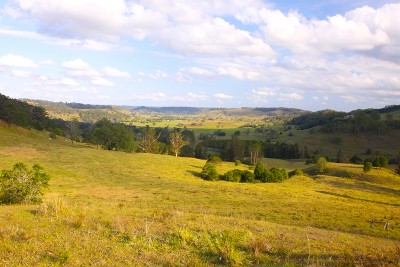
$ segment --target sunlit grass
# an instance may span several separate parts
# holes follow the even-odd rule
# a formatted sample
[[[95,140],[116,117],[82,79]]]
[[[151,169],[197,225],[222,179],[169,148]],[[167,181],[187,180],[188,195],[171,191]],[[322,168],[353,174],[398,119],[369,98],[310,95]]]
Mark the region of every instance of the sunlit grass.
[[[70,266],[147,266],[158,265],[189,266],[227,265],[284,266],[312,265],[345,266],[398,266],[400,256],[400,178],[389,171],[376,169],[367,175],[362,172],[362,166],[353,165],[329,164],[327,173],[315,177],[297,176],[279,184],[245,184],[220,181],[214,182],[203,181],[198,176],[206,161],[196,159],[148,154],[133,154],[100,150],[84,144],[73,144],[60,137],[55,140],[49,140],[47,134],[23,129],[0,126],[0,169],[9,169],[18,160],[28,164],[40,163],[51,176],[49,191],[45,194],[44,205],[26,205],[0,206],[0,265],[9,266],[65,265]],[[268,165],[290,169],[304,166],[302,162],[290,162],[266,159]],[[247,165],[236,166],[232,163],[224,163],[217,168],[221,174],[234,168],[249,169]],[[388,229],[384,229],[385,222],[389,223]],[[371,229],[371,219],[375,222]]]

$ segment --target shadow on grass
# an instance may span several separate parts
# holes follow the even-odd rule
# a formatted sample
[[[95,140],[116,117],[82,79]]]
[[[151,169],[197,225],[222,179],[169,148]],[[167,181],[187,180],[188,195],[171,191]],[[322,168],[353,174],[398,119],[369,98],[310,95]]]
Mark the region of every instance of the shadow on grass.
[[[195,176],[195,177],[202,178],[201,173],[200,172],[188,170],[187,172]]]
[[[322,181],[322,182],[335,187],[348,189],[355,190],[367,191],[369,192],[383,194],[389,194],[396,195],[400,196],[400,190],[374,185],[369,184],[365,183],[353,184],[344,183],[339,181]]]
[[[399,207],[400,205],[400,204],[395,204],[384,202],[377,201],[360,198],[358,198],[346,195],[336,193],[332,192],[324,191],[319,191],[317,190],[316,192],[320,193],[334,196],[339,197],[355,200],[358,200],[373,203],[386,205]]]

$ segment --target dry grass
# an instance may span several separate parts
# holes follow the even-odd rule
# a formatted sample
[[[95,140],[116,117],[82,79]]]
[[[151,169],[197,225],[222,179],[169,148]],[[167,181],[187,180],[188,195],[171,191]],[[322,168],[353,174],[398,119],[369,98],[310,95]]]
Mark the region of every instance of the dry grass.
[[[50,187],[43,204],[36,206],[28,205],[0,206],[0,266],[50,266],[54,265],[75,266],[216,266],[220,265],[245,266],[399,266],[400,228],[400,179],[389,172],[375,169],[368,177],[364,177],[360,166],[331,164],[328,170],[332,172],[313,178],[303,176],[295,177],[280,184],[246,184],[202,181],[197,176],[205,162],[201,160],[148,154],[131,154],[99,150],[83,144],[71,144],[63,139],[48,140],[47,134],[13,128],[0,128],[0,169],[8,169],[18,160],[28,164],[40,163],[51,176]],[[236,168],[233,163],[224,163],[219,167],[221,172]],[[350,177],[332,176],[345,173]],[[387,230],[383,227],[385,222],[390,222]],[[375,223],[371,229],[370,221],[374,219]],[[241,165],[244,170],[249,166]]]

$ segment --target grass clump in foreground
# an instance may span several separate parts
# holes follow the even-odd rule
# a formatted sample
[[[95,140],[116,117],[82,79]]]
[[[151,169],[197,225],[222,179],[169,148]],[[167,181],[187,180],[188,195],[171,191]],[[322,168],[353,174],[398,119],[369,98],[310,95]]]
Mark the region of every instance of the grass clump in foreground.
[[[135,154],[98,150],[84,144],[71,144],[60,138],[49,141],[46,134],[14,128],[2,127],[0,131],[0,169],[7,169],[22,158],[29,164],[40,162],[52,179],[43,203],[39,205],[0,205],[0,266],[41,266],[54,265],[77,266],[153,266],[157,265],[188,266],[230,265],[235,266],[297,266],[301,265],[328,266],[398,266],[400,257],[400,178],[385,169],[373,169],[368,173],[364,173],[363,166],[328,163],[328,171],[313,178],[298,175],[279,183],[263,184],[230,183],[223,181],[208,182],[199,177],[205,162],[201,160],[148,154]],[[244,171],[249,166],[223,162],[218,168],[222,174],[238,167]]]

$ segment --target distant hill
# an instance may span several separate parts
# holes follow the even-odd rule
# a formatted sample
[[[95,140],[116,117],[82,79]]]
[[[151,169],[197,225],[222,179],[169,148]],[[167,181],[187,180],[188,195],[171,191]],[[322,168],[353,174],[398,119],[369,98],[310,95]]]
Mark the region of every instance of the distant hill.
[[[228,116],[264,116],[262,115],[272,116],[299,115],[308,113],[310,112],[299,109],[287,108],[280,107],[276,108],[249,108],[245,107],[239,108],[212,108],[190,107],[145,107],[147,106],[134,107],[124,106],[135,112],[148,113],[156,113],[172,115],[186,115],[209,114],[222,114]]]
[[[51,118],[57,118],[65,120],[70,120],[73,118],[78,118],[79,121],[83,122],[92,123],[96,122],[101,119],[106,118],[114,122],[120,122],[129,119],[131,116],[131,112],[128,110],[121,107],[108,105],[94,105],[78,103],[54,102],[50,101],[38,100],[25,99],[26,102],[32,105],[42,107],[46,109],[48,113]]]

